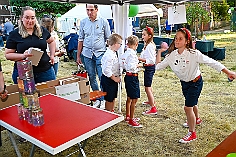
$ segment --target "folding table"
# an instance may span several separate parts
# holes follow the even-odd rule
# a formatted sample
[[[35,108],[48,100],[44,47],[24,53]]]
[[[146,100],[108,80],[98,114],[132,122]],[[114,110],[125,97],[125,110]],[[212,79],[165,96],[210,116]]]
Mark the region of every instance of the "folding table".
[[[226,154],[232,153],[236,153],[236,144],[235,146],[236,140],[236,131],[235,131],[231,134],[223,141],[215,148],[209,153],[208,153],[206,157],[225,157],[228,155]]]
[[[32,148],[30,153],[30,157],[34,155],[35,145],[54,155],[78,143],[80,154],[86,157],[84,150],[85,145],[88,138],[118,123],[125,118],[121,115],[96,108],[91,106],[68,100],[55,95],[48,94],[39,98],[40,105],[43,110],[45,124],[39,127],[36,127],[24,120],[19,120],[17,112],[17,107],[16,105],[0,110],[0,124],[7,129],[11,140],[18,157],[21,156],[12,133],[14,133],[18,135],[32,143]]]

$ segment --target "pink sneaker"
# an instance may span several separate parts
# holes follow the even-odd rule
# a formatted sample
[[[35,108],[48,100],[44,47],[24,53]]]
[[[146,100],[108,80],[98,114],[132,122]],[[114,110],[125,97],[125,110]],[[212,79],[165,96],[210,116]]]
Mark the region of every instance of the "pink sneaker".
[[[129,122],[130,118],[128,115],[125,119],[126,122]],[[136,121],[136,122],[141,120],[139,119],[141,118],[134,118],[132,119]]]
[[[181,143],[188,143],[197,139],[196,132],[193,132],[189,131],[187,135],[183,138],[178,141]]]
[[[154,107],[151,107],[151,109],[146,111],[141,114],[145,115],[153,115],[157,114],[157,111],[156,106],[152,106]]]
[[[143,127],[143,126],[133,119],[130,119],[128,123],[129,126],[139,128]]]
[[[196,121],[196,125],[201,125],[202,121],[200,118],[197,118]],[[187,128],[189,127],[187,122],[182,125]]]

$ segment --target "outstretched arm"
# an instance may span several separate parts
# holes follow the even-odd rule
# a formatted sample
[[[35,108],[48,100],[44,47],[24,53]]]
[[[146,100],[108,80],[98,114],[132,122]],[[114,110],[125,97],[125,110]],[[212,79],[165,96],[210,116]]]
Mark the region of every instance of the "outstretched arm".
[[[159,49],[158,49],[156,57],[156,64],[160,63],[161,61],[161,53],[165,52],[167,49],[163,48]]]
[[[228,68],[224,68],[223,70],[222,68],[222,72],[223,72],[227,75],[230,80],[234,80],[236,77],[236,73],[227,69]]]

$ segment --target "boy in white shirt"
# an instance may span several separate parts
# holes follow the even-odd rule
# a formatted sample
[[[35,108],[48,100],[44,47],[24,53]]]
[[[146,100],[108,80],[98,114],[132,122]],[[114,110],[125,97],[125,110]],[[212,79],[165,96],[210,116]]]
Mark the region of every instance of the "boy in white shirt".
[[[118,84],[121,80],[120,75],[120,67],[118,59],[116,52],[120,47],[122,44],[122,38],[120,35],[116,34],[112,34],[109,38],[108,40],[108,44],[109,46],[104,54],[104,55],[101,60],[102,66],[102,72],[101,83],[103,90],[103,91],[107,93],[105,97],[103,98],[106,100],[105,105],[105,109],[109,111],[114,112],[115,97],[116,98],[117,98]]]
[[[128,122],[129,126],[136,127],[143,127],[137,121],[141,120],[139,119],[141,118],[134,118],[135,106],[138,100],[139,97],[140,99],[140,89],[139,85],[138,72],[139,70],[138,65],[139,61],[135,51],[137,48],[139,40],[137,36],[132,35],[128,37],[127,42],[127,47],[128,47],[126,51],[121,57],[121,66],[126,70],[126,74],[124,79],[127,96],[126,105],[126,116],[125,121]]]

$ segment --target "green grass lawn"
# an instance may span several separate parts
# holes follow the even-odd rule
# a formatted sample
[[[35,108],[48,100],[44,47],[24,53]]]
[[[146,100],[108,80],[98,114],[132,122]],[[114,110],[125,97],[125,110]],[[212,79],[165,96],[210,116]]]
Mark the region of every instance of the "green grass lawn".
[[[94,156],[99,157],[106,156],[111,157],[122,156],[146,156],[150,157],[155,156],[159,157],[170,156],[183,157],[187,156],[192,157],[204,157],[231,133],[236,129],[236,99],[235,94],[236,88],[236,81],[228,82],[226,74],[220,73],[205,65],[200,66],[204,82],[203,90],[199,99],[199,108],[200,116],[203,121],[202,125],[196,128],[198,139],[188,144],[181,144],[177,141],[184,136],[188,130],[181,125],[187,120],[183,109],[184,105],[184,101],[179,80],[169,68],[156,72],[153,81],[153,91],[157,108],[159,112],[157,116],[144,116],[140,113],[150,108],[142,105],[142,101],[147,100],[143,84],[143,72],[141,71],[139,76],[141,87],[141,97],[137,103],[135,116],[142,118],[140,122],[144,127],[142,128],[132,128],[128,126],[126,122],[122,122],[90,138],[85,149],[87,156]],[[230,69],[236,71],[236,33],[228,34],[215,34],[207,35],[207,39],[213,39],[216,47],[226,47],[226,59],[220,62]],[[16,156],[6,131],[3,131],[3,145],[0,149],[0,157],[12,157]],[[70,76],[72,72],[77,69],[77,64],[70,62],[63,62],[61,59],[58,77]],[[8,84],[12,84],[11,77],[13,62],[7,61],[4,56],[2,51],[0,57],[2,62],[5,80]],[[29,151],[32,145],[28,142],[23,144],[18,143],[19,148],[23,156],[29,156]],[[36,148],[35,157],[50,157],[51,155],[40,148]],[[58,157],[65,156],[78,149],[76,145],[54,156]],[[125,104],[126,96],[124,88],[122,91],[122,114],[125,115]],[[74,153],[73,157],[78,155]]]

